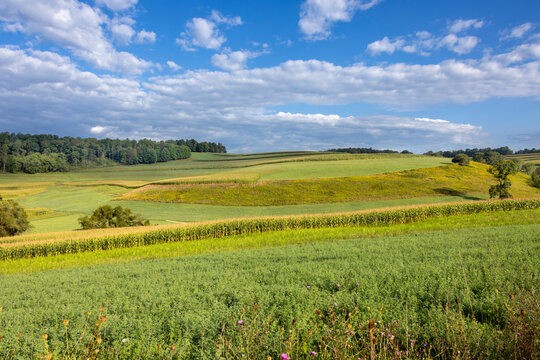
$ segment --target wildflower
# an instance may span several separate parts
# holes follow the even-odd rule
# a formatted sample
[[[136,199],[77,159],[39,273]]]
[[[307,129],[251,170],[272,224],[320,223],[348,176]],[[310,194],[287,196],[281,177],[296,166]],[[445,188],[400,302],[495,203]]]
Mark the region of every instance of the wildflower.
[[[128,338],[124,338],[123,340],[122,338],[122,343],[126,343],[130,340]]]
[[[308,285],[307,288],[309,291],[311,288],[311,286]]]
[[[332,333],[332,329],[331,331],[329,328],[328,333]]]
[[[340,286],[339,282],[337,285],[338,289]]]
[[[358,283],[356,283],[357,288],[360,284]]]
[[[333,307],[337,307],[337,305],[338,305],[335,301],[333,305],[335,306]]]
[[[288,355],[285,353],[284,353],[280,355],[280,358],[284,360],[290,360],[290,356],[289,358]]]
[[[244,324],[243,320],[239,320],[238,322],[237,320],[237,325],[243,325]]]
[[[317,352],[313,351],[310,353],[310,355],[315,356],[317,355]]]
[[[70,320],[67,319],[63,320],[64,327],[65,325],[67,327],[69,323],[69,321]]]
[[[517,337],[521,336],[521,333],[517,333],[516,335]]]
[[[411,344],[414,344],[415,342],[415,340],[410,340]]]

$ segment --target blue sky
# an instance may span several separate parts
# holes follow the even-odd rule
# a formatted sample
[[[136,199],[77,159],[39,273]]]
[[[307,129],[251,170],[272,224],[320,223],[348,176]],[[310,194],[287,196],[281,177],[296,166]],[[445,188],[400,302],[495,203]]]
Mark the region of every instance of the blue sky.
[[[367,147],[419,151],[507,145],[515,149],[540,146],[540,1],[319,0],[279,1],[202,0],[188,1],[110,0],[0,0],[0,131],[57,134],[63,136],[166,139],[185,138],[221,142],[234,152],[248,152],[307,149],[318,150],[339,147]]]

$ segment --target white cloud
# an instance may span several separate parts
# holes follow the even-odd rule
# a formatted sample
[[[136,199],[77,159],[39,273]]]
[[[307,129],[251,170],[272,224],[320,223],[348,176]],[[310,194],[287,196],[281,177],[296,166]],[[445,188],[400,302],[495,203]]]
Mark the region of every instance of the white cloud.
[[[145,30],[141,30],[143,31],[138,32],[136,38],[135,37],[135,42],[140,44],[145,43],[154,43],[156,40],[156,35],[154,32],[150,32]]]
[[[438,104],[471,103],[497,98],[531,97],[540,99],[540,39],[520,45],[508,53],[485,56],[478,60],[451,60],[430,64],[397,64],[370,66],[360,63],[344,66],[316,60],[288,61],[273,67],[248,69],[230,72],[201,70],[151,78],[143,81],[82,71],[67,57],[53,53],[19,49],[11,47],[0,47],[0,127],[19,131],[77,133],[98,126],[106,127],[106,136],[166,138],[187,136],[226,143],[232,149],[261,150],[291,148],[328,148],[347,143],[358,146],[403,147],[409,150],[477,145],[484,132],[479,127],[462,123],[457,119],[450,121],[431,118],[380,115],[374,116],[342,116],[327,114],[299,114],[269,111],[293,103],[320,105],[338,105],[360,103],[382,104],[411,112],[416,108]],[[366,143],[358,144],[359,139],[365,139]]]
[[[109,8],[111,10],[116,12],[119,11],[126,10],[136,5],[138,1],[139,0],[96,0],[96,5],[101,6],[105,6]]]
[[[225,17],[216,11],[212,11],[210,18],[193,18],[186,23],[186,30],[180,34],[180,37],[176,39],[176,43],[182,46],[183,49],[187,51],[194,51],[198,47],[217,50],[226,41],[226,37],[221,32],[218,28],[218,25],[223,24],[230,26],[237,26],[242,24],[241,18],[239,16],[235,17]]]
[[[40,39],[52,42],[68,49],[76,56],[83,59],[98,68],[108,70],[127,73],[140,73],[153,65],[149,62],[138,58],[127,52],[118,52],[106,37],[102,27],[112,23],[100,10],[93,8],[82,2],[74,0],[36,0],[31,2],[14,0],[5,0],[0,3],[0,21],[4,21],[7,26]],[[124,41],[129,37],[130,30],[126,27],[118,27],[112,33]]]
[[[330,34],[330,29],[333,23],[340,21],[345,22],[349,22],[352,18],[357,10],[367,10],[382,0],[306,0],[301,7],[299,24],[300,30],[308,39],[315,40],[326,39]]]
[[[400,39],[390,40],[387,36],[382,39],[369,44],[366,50],[372,55],[377,55],[384,52],[389,54],[393,54],[397,49],[403,49],[405,44],[404,40]]]
[[[471,28],[479,29],[483,27],[484,23],[485,22],[475,19],[463,20],[459,19],[461,20],[455,20],[449,27],[449,32],[452,33],[457,33],[465,31]]]
[[[213,55],[212,58],[212,64],[217,67],[229,71],[235,71],[245,69],[247,66],[247,59],[254,58],[260,56],[263,52],[239,51],[232,51],[229,49],[225,49],[222,53]]]
[[[111,32],[113,36],[117,42],[123,45],[126,45],[130,43],[132,39],[136,32],[131,26],[127,24],[118,23],[111,25]]]
[[[90,133],[98,135],[98,134],[102,134],[103,132],[107,130],[107,128],[102,126],[95,126],[90,128]]]
[[[430,55],[430,52],[436,49],[445,48],[458,54],[462,55],[471,52],[480,42],[480,38],[473,36],[460,36],[456,34],[465,31],[470,28],[478,28],[483,26],[483,22],[476,20],[456,20],[450,28],[450,33],[444,36],[435,36],[427,31],[419,31],[406,37],[399,37],[394,39],[384,38],[368,44],[366,51],[373,56],[383,53],[393,54],[396,51],[401,51],[409,53],[419,53],[422,55]]]
[[[535,28],[535,27],[536,26],[529,22],[517,26],[511,29],[507,35],[501,38],[501,40],[513,39],[517,39],[521,38],[528,32]]]
[[[182,66],[179,65],[174,62],[169,60],[168,62],[167,60],[167,65],[170,69],[174,71],[178,71],[178,70],[182,69]]]

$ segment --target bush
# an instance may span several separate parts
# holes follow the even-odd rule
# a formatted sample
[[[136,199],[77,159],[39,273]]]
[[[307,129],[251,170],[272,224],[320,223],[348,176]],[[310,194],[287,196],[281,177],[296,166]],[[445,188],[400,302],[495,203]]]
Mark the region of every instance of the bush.
[[[12,201],[2,201],[2,198],[0,196],[0,237],[7,236],[11,236],[19,234],[25,231],[29,228],[29,224],[25,210],[16,202]]]
[[[469,165],[470,161],[469,157],[465,154],[457,154],[452,160],[453,163],[456,163],[462,166],[466,166]]]
[[[105,205],[96,209],[90,217],[86,216],[79,217],[79,222],[83,229],[106,228],[120,227],[139,226],[148,225],[150,224],[149,220],[143,219],[140,215],[132,214],[130,209],[119,206],[113,208],[109,205]]]
[[[536,172],[531,175],[531,180],[534,187],[539,188],[540,188],[540,174],[537,172]]]

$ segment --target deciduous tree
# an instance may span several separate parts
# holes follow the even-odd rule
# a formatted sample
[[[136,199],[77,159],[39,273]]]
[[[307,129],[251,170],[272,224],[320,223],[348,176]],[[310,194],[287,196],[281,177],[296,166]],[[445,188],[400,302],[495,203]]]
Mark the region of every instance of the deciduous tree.
[[[512,196],[509,191],[511,186],[511,182],[508,175],[516,174],[517,168],[515,162],[511,161],[503,160],[499,160],[492,164],[488,170],[495,178],[497,180],[497,184],[490,187],[489,192],[491,198],[497,197],[502,198],[508,198]]]

